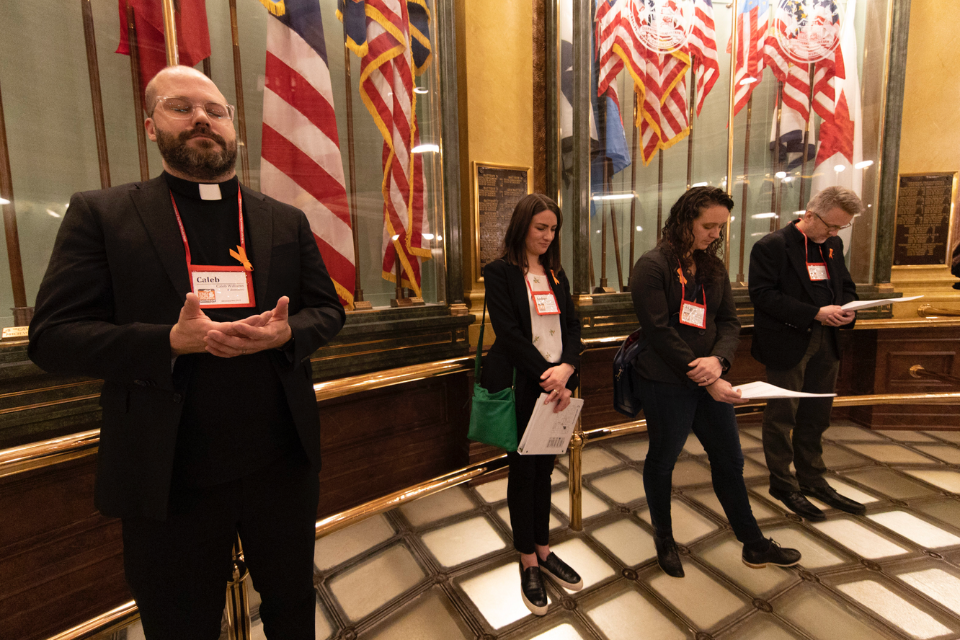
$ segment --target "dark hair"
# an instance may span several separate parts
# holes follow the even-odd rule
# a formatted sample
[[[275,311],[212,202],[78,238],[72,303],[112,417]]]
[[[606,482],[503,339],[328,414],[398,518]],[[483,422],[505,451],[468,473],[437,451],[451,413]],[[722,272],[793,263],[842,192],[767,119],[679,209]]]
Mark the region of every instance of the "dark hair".
[[[560,253],[559,240],[562,223],[562,215],[559,207],[555,201],[543,194],[533,193],[525,196],[518,202],[514,210],[503,241],[503,253],[502,258],[508,263],[519,266],[526,273],[528,269],[525,240],[534,215],[546,211],[551,211],[556,215],[557,223],[555,236],[547,250],[540,258],[541,265],[547,270],[551,270],[555,273],[560,273]]]
[[[731,211],[734,205],[733,199],[720,188],[710,187],[695,187],[686,191],[671,208],[669,216],[665,224],[658,246],[671,260],[678,259],[686,271],[692,263],[696,264],[698,282],[705,282],[720,278],[728,274],[721,258],[726,228],[721,228],[719,237],[704,250],[696,250],[689,254],[694,242],[693,223],[702,213],[705,208],[715,205],[720,205]]]

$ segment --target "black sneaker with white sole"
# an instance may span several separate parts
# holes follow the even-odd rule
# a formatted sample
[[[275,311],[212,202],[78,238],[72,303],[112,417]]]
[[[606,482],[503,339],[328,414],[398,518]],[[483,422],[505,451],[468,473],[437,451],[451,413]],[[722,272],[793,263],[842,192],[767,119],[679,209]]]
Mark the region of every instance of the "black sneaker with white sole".
[[[524,568],[521,562],[520,566],[521,586],[521,596],[526,607],[535,615],[542,616],[546,614],[548,607],[548,601],[545,587],[539,567],[535,567]]]
[[[568,565],[560,559],[555,553],[551,552],[544,561],[538,557],[539,568],[559,585],[572,591],[580,591],[583,587],[583,581],[580,575]]]

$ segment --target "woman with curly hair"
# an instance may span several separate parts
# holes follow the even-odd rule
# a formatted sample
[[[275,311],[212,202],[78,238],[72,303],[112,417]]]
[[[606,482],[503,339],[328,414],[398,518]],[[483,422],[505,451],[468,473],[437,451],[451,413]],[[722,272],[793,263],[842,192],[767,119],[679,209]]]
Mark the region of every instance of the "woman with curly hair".
[[[674,465],[692,428],[709,456],[714,490],[739,541],[743,544],[743,562],[751,567],[792,566],[800,561],[799,551],[783,548],[763,536],[751,509],[743,477],[743,457],[732,403],[744,402],[721,375],[730,368],[739,340],[740,327],[727,271],[719,256],[726,227],[734,202],[722,189],[707,187],[691,188],[673,205],[656,248],[644,254],[634,266],[630,280],[630,289],[645,343],[634,363],[640,379],[640,396],[649,434],[649,448],[643,468],[644,486],[653,526],[659,566],[669,575],[682,578],[684,573],[672,530],[670,498]]]

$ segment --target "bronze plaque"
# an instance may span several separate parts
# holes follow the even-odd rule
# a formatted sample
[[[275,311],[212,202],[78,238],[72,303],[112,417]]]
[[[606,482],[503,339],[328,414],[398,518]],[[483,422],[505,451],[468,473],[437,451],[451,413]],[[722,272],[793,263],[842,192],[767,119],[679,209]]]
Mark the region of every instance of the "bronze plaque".
[[[953,218],[956,172],[922,174],[906,174],[899,177],[895,226],[893,267],[937,267],[949,264],[951,227]]]
[[[474,162],[473,176],[475,200],[475,249],[478,279],[482,281],[483,267],[501,256],[503,239],[517,202],[524,196],[531,192],[530,168]]]

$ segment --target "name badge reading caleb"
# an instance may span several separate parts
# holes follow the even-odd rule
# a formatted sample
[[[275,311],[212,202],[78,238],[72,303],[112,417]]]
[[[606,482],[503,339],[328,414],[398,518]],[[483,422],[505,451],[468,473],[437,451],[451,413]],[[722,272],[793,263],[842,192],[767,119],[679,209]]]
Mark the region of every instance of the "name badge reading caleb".
[[[176,203],[171,192],[171,199],[183,240],[193,293],[197,295],[201,308],[221,308],[256,307],[251,273],[254,269],[245,252],[243,221],[242,216],[242,196],[238,188],[239,225],[241,242],[236,251],[230,249],[230,255],[243,264],[241,266],[203,265],[192,265],[191,255],[187,238]]]
[[[539,291],[534,291],[528,278],[525,278],[529,290],[534,301],[537,314],[541,316],[548,315],[556,315],[560,314],[558,303],[552,289],[548,288],[547,290]]]

